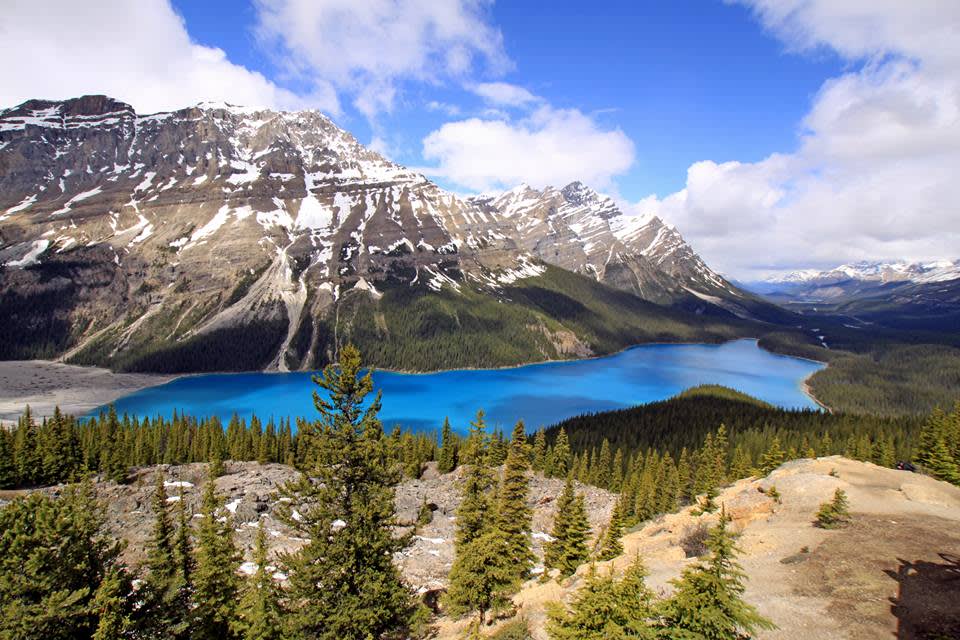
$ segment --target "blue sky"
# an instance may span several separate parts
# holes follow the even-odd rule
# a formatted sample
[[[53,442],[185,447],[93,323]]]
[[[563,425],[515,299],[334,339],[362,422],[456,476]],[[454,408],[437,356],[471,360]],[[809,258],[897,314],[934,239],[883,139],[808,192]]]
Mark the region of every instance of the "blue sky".
[[[100,0],[7,0],[0,26],[0,59],[30,61],[5,67],[0,106],[38,97],[60,99],[100,92],[128,102],[143,114],[212,100],[282,109],[319,108],[367,144],[460,194],[499,190],[524,182],[540,187],[580,180],[614,197],[626,214],[653,214],[674,225],[714,269],[745,280],[803,268],[831,268],[850,261],[955,259],[960,242],[960,179],[960,1],[951,0],[708,0],[553,2],[526,0]]]
[[[500,80],[525,87],[557,108],[574,108],[593,115],[601,127],[622,129],[638,148],[631,169],[616,178],[616,189],[629,201],[654,193],[663,196],[683,188],[687,167],[700,159],[758,161],[773,152],[792,152],[797,147],[799,123],[824,80],[840,72],[846,63],[828,50],[800,54],[787,52],[782,41],[766,32],[746,7],[702,0],[674,0],[670,2],[607,2],[591,4],[566,0],[552,3],[548,13],[540,3],[512,2],[493,5],[489,20],[501,30],[505,50],[514,68],[503,75],[487,75],[486,80]],[[289,77],[254,34],[258,16],[253,4],[218,0],[173,0],[193,40],[223,49],[233,62],[261,72],[279,85],[303,92],[303,83]],[[461,118],[482,114],[484,102],[453,80],[440,83],[405,82],[393,109],[376,117],[376,125],[387,143],[386,152],[398,162],[414,166],[424,165],[421,140],[451,116],[426,108],[433,101],[459,106]],[[376,136],[370,122],[347,101],[335,119],[367,144]],[[437,178],[456,189],[455,182]]]

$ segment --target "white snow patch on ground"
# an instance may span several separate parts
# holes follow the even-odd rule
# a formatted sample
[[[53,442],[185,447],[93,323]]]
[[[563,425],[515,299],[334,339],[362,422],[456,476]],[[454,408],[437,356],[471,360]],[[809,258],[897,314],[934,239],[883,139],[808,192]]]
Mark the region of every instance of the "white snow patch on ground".
[[[200,241],[215,233],[222,225],[226,223],[230,213],[230,206],[225,204],[218,211],[211,220],[198,230],[194,231],[190,238],[190,241],[186,248],[193,246]]]
[[[241,499],[238,498],[226,504],[225,507],[231,514],[235,514],[237,509],[241,502]]]
[[[37,195],[35,194],[28,197],[23,200],[17,205],[6,210],[6,214],[4,216],[0,216],[0,221],[8,216],[18,212],[26,209],[32,205],[37,199]]]
[[[29,266],[38,262],[40,255],[50,246],[50,241],[46,239],[33,241],[31,249],[21,258],[17,260],[12,260],[5,263],[5,266],[19,268]]]
[[[239,568],[239,571],[244,574],[249,576],[254,574],[258,571],[258,566],[256,563],[247,561],[241,564]]]
[[[51,216],[59,215],[68,212],[75,203],[96,195],[102,192],[102,188],[99,186],[91,190],[79,193],[66,202],[63,208],[52,213]]]
[[[554,542],[555,538],[547,533],[538,531],[533,533],[532,536],[533,539],[537,539],[546,542]]]
[[[318,200],[316,196],[309,195],[301,201],[299,212],[297,213],[296,225],[298,228],[309,229],[327,229],[331,226],[333,219],[333,213],[331,209],[325,206]]]
[[[164,481],[164,488],[191,488],[195,486],[187,481]]]

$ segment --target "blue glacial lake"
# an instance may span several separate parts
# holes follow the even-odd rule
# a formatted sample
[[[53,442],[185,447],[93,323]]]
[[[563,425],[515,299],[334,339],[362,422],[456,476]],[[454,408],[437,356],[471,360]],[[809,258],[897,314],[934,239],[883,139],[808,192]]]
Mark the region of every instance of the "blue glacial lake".
[[[380,371],[374,373],[375,388],[383,391],[381,419],[388,430],[397,424],[419,430],[438,430],[446,415],[457,430],[464,432],[478,409],[485,409],[489,425],[508,429],[522,418],[530,431],[578,414],[614,409],[665,399],[693,386],[706,383],[726,385],[785,408],[818,408],[800,387],[805,378],[825,365],[805,360],[772,354],[759,348],[755,340],[744,339],[717,345],[641,345],[608,357],[489,370],[458,370],[424,374],[408,374]],[[248,419],[255,413],[260,419],[317,416],[312,403],[310,372],[221,374],[187,376],[125,396],[115,403],[118,412],[141,416],[171,416],[174,410],[198,417],[218,415],[225,424],[234,412]]]

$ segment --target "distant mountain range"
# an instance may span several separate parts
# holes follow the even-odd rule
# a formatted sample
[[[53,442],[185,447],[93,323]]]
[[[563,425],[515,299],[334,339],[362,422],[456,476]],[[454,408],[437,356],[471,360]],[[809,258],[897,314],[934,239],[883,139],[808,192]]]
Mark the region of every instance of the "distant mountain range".
[[[463,199],[368,149],[317,111],[283,112],[207,103],[167,113],[138,115],[131,106],[104,96],[86,96],[64,101],[31,100],[0,114],[0,358],[48,357],[139,370],[299,369],[320,366],[346,340],[358,341],[376,365],[415,369],[502,364],[605,352],[644,340],[719,339],[750,332],[743,323],[778,317],[779,309],[736,287],[708,267],[675,229],[654,216],[626,216],[613,201],[580,183],[539,191],[524,185],[498,195]]]
[[[852,320],[859,326],[878,324],[891,328],[914,330],[950,330],[960,326],[960,260],[941,260],[929,262],[863,262],[842,265],[830,270],[803,270],[760,282],[743,284],[745,288],[763,295],[771,301],[799,310],[840,315]]]

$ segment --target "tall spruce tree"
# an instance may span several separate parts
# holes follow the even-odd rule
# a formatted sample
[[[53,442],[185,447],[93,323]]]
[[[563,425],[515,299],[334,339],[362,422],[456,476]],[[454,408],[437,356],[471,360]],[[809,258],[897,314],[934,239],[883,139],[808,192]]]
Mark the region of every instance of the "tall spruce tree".
[[[441,433],[441,447],[438,458],[438,471],[441,473],[448,473],[453,471],[457,465],[457,461],[456,438],[453,432],[448,418],[445,417]]]
[[[531,547],[532,511],[527,502],[529,491],[529,482],[526,474],[529,460],[524,424],[521,420],[516,425],[513,431],[509,450],[505,463],[496,503],[496,524],[506,539],[506,544],[509,549],[510,565],[515,572],[517,581],[525,579],[533,565],[534,557]]]
[[[235,617],[239,582],[236,571],[241,558],[233,539],[233,529],[229,515],[218,517],[218,512],[223,506],[223,500],[216,492],[215,477],[211,475],[205,483],[201,505],[196,548],[196,568],[194,574],[194,600],[193,621],[191,633],[194,640],[215,640],[233,638],[231,624]]]
[[[304,458],[309,462],[301,479],[282,488],[282,492],[298,510],[298,519],[290,508],[285,515],[285,522],[311,541],[297,552],[283,557],[290,576],[287,594],[290,607],[288,617],[293,635],[326,640],[377,638],[406,629],[415,610],[411,592],[403,583],[391,557],[407,545],[407,537],[394,537],[394,485],[400,480],[396,466],[391,461],[379,418],[380,396],[367,400],[373,388],[371,372],[362,373],[360,352],[350,344],[341,350],[338,365],[329,365],[313,380],[325,393],[314,392],[313,401],[321,417],[317,421],[300,425],[305,430],[298,435],[298,444],[307,448]]]
[[[557,569],[561,577],[569,576],[589,558],[588,543],[590,528],[582,495],[576,494],[572,477],[568,476],[563,490],[557,502],[557,509],[551,534],[553,540],[546,545],[544,563],[548,569]]]
[[[572,455],[568,437],[565,429],[561,427],[549,455],[547,475],[555,477],[566,477],[572,469]]]
[[[533,470],[539,472],[544,472],[547,464],[547,445],[545,431],[542,427],[535,433],[531,455],[531,465]]]
[[[257,567],[256,571],[247,581],[243,588],[243,592],[234,626],[236,633],[244,640],[280,640],[282,636],[282,612],[279,600],[279,590],[267,566],[268,558],[265,529],[261,522],[256,537],[253,560]]]
[[[163,473],[157,473],[154,492],[151,504],[154,515],[153,533],[147,548],[147,573],[143,591],[144,595],[143,605],[136,613],[136,621],[139,635],[149,638],[183,638],[187,636],[190,622],[187,616],[188,592],[179,571],[175,546],[175,531],[171,522],[168,506],[168,497]]]
[[[713,640],[733,640],[748,636],[758,630],[770,630],[776,628],[774,624],[760,615],[753,606],[743,600],[746,576],[736,559],[739,550],[735,545],[734,537],[727,527],[729,518],[723,513],[718,524],[710,530],[707,542],[710,557],[684,569],[679,579],[673,581],[675,591],[672,597],[663,604],[663,623],[669,631],[668,637],[680,637],[703,638]]]

